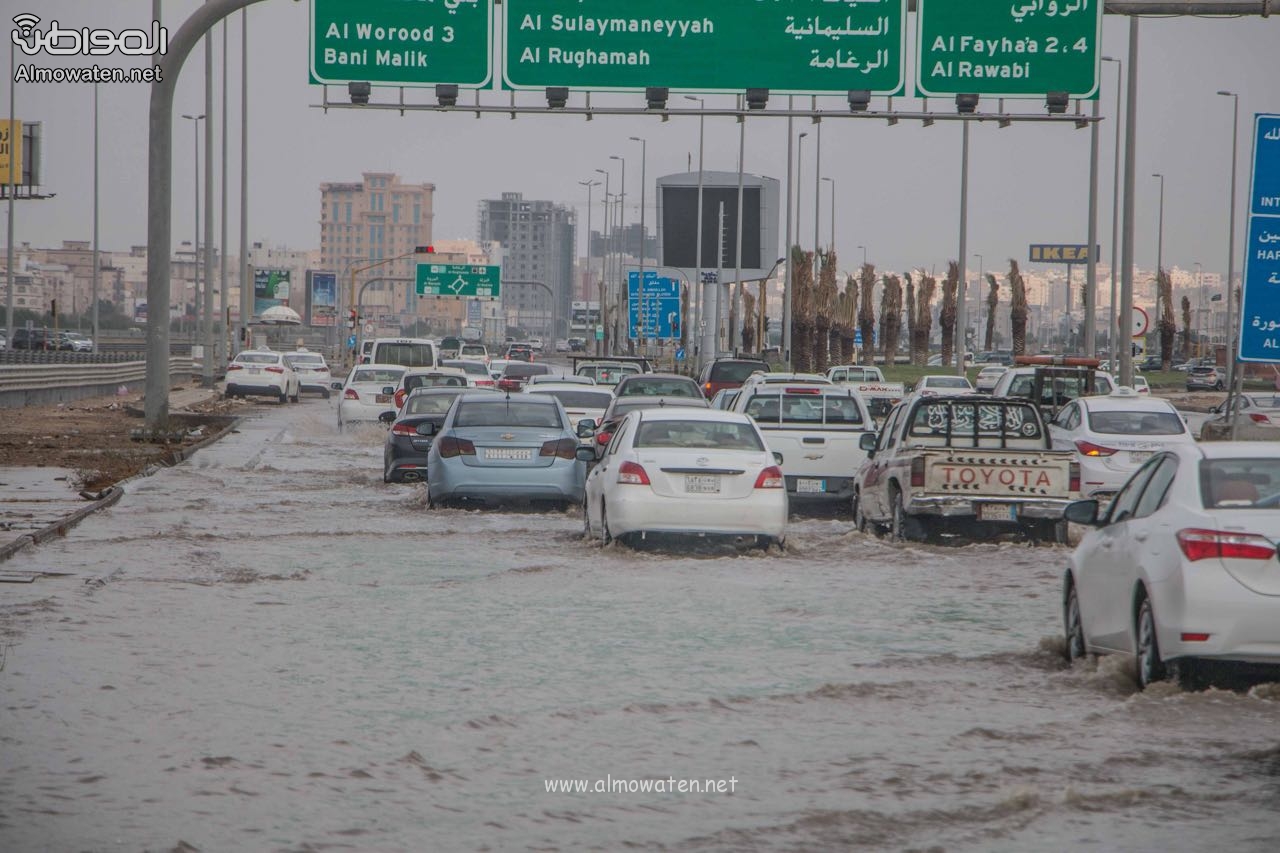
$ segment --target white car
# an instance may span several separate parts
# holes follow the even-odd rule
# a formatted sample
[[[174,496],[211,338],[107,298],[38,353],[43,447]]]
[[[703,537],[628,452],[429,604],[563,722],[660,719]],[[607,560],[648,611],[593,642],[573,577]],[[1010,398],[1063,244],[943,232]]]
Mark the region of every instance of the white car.
[[[397,410],[401,408],[409,393],[420,387],[470,387],[472,383],[467,373],[459,368],[439,366],[440,367],[407,368],[394,391],[393,404]]]
[[[1009,368],[1003,365],[988,365],[981,368],[974,381],[974,387],[977,392],[982,393],[991,393],[994,389],[1001,375],[1006,372]]]
[[[1080,489],[1082,497],[1106,498],[1114,494],[1137,468],[1155,453],[1173,444],[1193,444],[1195,439],[1178,411],[1166,399],[1143,396],[1130,388],[1119,388],[1110,395],[1080,397],[1064,406],[1048,425],[1053,449],[1075,451],[1080,467]]]
[[[491,375],[487,363],[482,361],[471,359],[446,359],[441,362],[441,367],[461,370],[467,375],[470,387],[491,388],[496,388],[496,381]]]
[[[938,374],[929,374],[921,377],[914,387],[913,392],[921,396],[929,396],[942,394],[947,395],[974,393],[975,389],[966,377],[956,375]]]
[[[319,392],[324,399],[329,399],[331,395],[330,391],[331,379],[330,369],[322,354],[302,349],[293,352],[285,353],[285,358],[298,374],[300,391],[310,390]]]
[[[1138,393],[1142,395],[1150,395],[1150,387],[1146,377],[1135,374],[1132,379],[1132,388]]]
[[[364,422],[378,422],[382,412],[395,412],[394,393],[406,370],[404,366],[398,365],[369,363],[356,365],[348,376],[343,388],[338,408],[338,429],[342,431],[353,423]]]
[[[585,534],[608,542],[656,533],[712,534],[730,536],[753,536],[760,546],[785,541],[788,507],[784,477],[754,422],[743,414],[683,407],[635,410],[625,417],[600,461],[587,477],[584,510]]]
[[[593,429],[598,426],[605,410],[614,399],[613,394],[607,389],[574,382],[548,382],[529,383],[524,390],[525,394],[549,394],[559,399],[567,414],[571,423],[576,431],[583,420],[590,420]]]
[[[511,361],[506,359],[490,359],[488,366],[489,376],[496,382],[501,376],[505,368]]]
[[[597,384],[593,378],[583,375],[562,374],[562,375],[549,374],[530,376],[526,382],[526,391],[529,386],[541,384],[567,384],[593,386]]]
[[[1223,670],[1266,666],[1274,679],[1280,668],[1280,583],[1276,543],[1280,538],[1280,456],[1263,444],[1245,442],[1172,445],[1146,462],[1118,493],[1104,516],[1099,516],[1097,501],[1080,501],[1066,508],[1067,520],[1092,526],[1075,550],[1064,578],[1063,609],[1067,658],[1072,661],[1088,654],[1118,654],[1136,658],[1139,687],[1173,676],[1187,688],[1196,688]]]
[[[467,360],[476,360],[487,363],[489,359],[488,349],[484,344],[463,342],[458,355],[460,359]]]
[[[237,354],[227,368],[224,393],[226,397],[264,396],[276,397],[281,403],[288,401],[298,402],[300,390],[298,375],[282,353],[268,350],[247,350]]]

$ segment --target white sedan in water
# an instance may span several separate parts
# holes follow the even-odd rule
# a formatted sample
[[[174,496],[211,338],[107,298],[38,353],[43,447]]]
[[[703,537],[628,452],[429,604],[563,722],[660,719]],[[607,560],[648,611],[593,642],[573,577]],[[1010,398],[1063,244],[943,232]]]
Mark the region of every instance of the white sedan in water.
[[[1085,500],[1067,506],[1066,520],[1091,526],[1076,549],[1064,578],[1063,607],[1067,658],[1073,660],[1091,653],[1128,655],[1136,659],[1140,687],[1171,676],[1190,689],[1223,674],[1259,670],[1272,677],[1280,673],[1280,577],[1276,544],[1280,537],[1280,454],[1273,447],[1253,441],[1173,445],[1149,459],[1120,490],[1104,515],[1099,516],[1097,501]]]
[[[648,533],[711,534],[734,537],[751,536],[761,547],[785,541],[788,501],[783,473],[753,420],[742,414],[709,409],[667,407],[636,410],[626,416],[609,442],[606,451],[587,478],[584,510],[586,535],[606,541],[644,537]]]

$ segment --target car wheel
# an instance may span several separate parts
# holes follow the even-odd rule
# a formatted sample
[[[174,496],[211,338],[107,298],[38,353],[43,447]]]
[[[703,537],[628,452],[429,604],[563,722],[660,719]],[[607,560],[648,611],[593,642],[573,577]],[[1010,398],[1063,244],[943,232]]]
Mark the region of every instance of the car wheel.
[[[1064,656],[1069,663],[1083,659],[1087,656],[1087,647],[1083,630],[1077,591],[1074,583],[1068,578],[1068,588],[1066,600],[1064,607],[1064,628],[1066,640],[1064,651]]]
[[[582,503],[583,515],[583,538],[589,540],[592,538],[592,532],[589,515],[589,502],[585,497]]]
[[[325,400],[329,400],[331,397],[331,392],[328,390],[322,390],[322,398]]]
[[[284,405],[287,401],[288,397],[286,392],[282,391],[278,396],[278,402]]]
[[[866,517],[860,497],[860,493],[855,492],[853,500],[853,507],[854,521],[856,529],[861,532],[874,534],[879,532],[874,524]]]
[[[611,543],[613,539],[608,523],[606,507],[602,501],[601,508],[601,539],[603,544],[607,545]]]
[[[296,393],[289,398],[292,403],[300,403],[300,392]]]
[[[1154,611],[1149,598],[1144,598],[1140,605],[1136,624],[1137,640],[1137,673],[1139,689],[1146,689],[1150,684],[1164,680],[1167,676],[1167,671],[1160,655],[1154,617]]]
[[[901,491],[895,487],[892,491],[893,510],[892,521],[892,538],[897,541],[911,541],[916,542],[923,541],[925,537],[923,523],[905,512],[903,504]]]

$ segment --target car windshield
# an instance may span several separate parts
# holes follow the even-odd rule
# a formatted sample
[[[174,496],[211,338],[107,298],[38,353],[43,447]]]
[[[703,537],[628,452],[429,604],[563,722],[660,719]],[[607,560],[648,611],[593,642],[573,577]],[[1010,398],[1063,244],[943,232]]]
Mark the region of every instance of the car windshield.
[[[563,424],[556,406],[528,401],[507,400],[460,403],[453,424],[454,428],[473,427],[502,427],[562,428]]]
[[[398,383],[405,372],[386,369],[357,369],[350,382],[357,383],[375,383],[384,385]]]
[[[450,374],[427,374],[423,375],[409,375],[404,378],[404,387],[406,391],[411,391],[416,388],[425,387],[466,387],[468,383],[464,377]]]
[[[433,353],[433,345],[427,344],[406,342],[402,343],[383,342],[376,345],[376,354],[375,361],[404,365],[408,367],[429,367],[434,366]]]
[[[909,433],[914,436],[933,436],[946,435],[963,436],[982,435],[1026,439],[1038,439],[1042,437],[1040,422],[1035,409],[1028,403],[970,403],[957,400],[951,400],[918,406]]]
[[[236,357],[236,362],[251,364],[277,364],[279,361],[279,355],[274,353],[243,353]]]
[[[859,425],[863,423],[862,413],[855,400],[848,396],[809,394],[760,394],[752,397],[747,404],[745,412],[760,424],[840,425],[838,426]]]
[[[461,349],[461,355],[479,355],[484,356],[487,352],[486,347],[482,345],[463,345]]]
[[[768,371],[767,365],[757,362],[717,362],[712,365],[709,376],[709,381],[719,383],[742,383],[753,373],[759,371]]]
[[[599,391],[564,389],[538,391],[535,386],[532,392],[550,395],[560,400],[561,404],[567,408],[587,408],[602,409],[607,408],[613,396],[607,392]]]
[[[507,365],[502,374],[504,378],[522,378],[537,375],[545,375],[550,373],[550,369],[544,364],[523,363],[516,362]]]
[[[764,447],[755,429],[749,424],[688,420],[667,420],[643,421],[637,430],[634,446],[638,448],[687,448],[691,449],[763,451]]]
[[[1092,432],[1103,434],[1126,435],[1178,435],[1186,432],[1185,425],[1180,416],[1174,412],[1130,411],[1091,411],[1088,415],[1089,427]]]
[[[1273,457],[1261,458],[1202,459],[1199,466],[1202,502],[1205,508],[1239,508],[1276,510],[1280,502],[1280,459]]]
[[[696,397],[700,396],[699,389],[692,381],[681,379],[658,379],[641,378],[637,379],[628,379],[625,383],[621,383],[621,396],[663,396]]]
[[[577,375],[588,376],[595,379],[598,384],[615,384],[625,375],[633,375],[641,373],[638,367],[627,365],[586,365],[578,368]]]
[[[926,386],[936,388],[951,388],[968,389],[971,387],[966,379],[959,377],[932,376],[925,379]]]
[[[443,414],[447,413],[454,400],[459,395],[447,393],[433,393],[429,394],[419,394],[410,396],[405,405],[405,414]]]

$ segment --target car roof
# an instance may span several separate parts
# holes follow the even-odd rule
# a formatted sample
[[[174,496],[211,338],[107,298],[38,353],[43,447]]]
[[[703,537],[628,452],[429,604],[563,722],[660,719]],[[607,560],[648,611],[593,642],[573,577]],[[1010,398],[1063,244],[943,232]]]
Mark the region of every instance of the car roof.
[[[692,420],[716,422],[754,423],[753,419],[745,414],[723,410],[692,407],[663,407],[634,410],[640,413],[640,419],[648,421],[668,420]]]
[[[1080,397],[1076,400],[1091,411],[1125,411],[1176,412],[1175,407],[1165,398],[1140,395],[1134,392],[1127,394],[1094,395]]]
[[[552,391],[578,391],[593,392],[612,397],[614,393],[606,386],[601,386],[587,383],[550,381],[526,384],[525,393],[540,393]]]
[[[448,394],[457,395],[465,393],[469,393],[479,390],[488,393],[493,393],[491,389],[479,389],[469,388],[465,386],[427,386],[413,389],[409,392],[409,397],[433,394]]]
[[[465,376],[465,371],[460,368],[445,366],[436,366],[434,367],[410,368],[406,369],[405,376],[417,376],[437,374]]]
[[[704,398],[700,398],[664,395],[660,396],[640,395],[617,397],[610,403],[611,407],[622,405],[629,409],[669,406],[684,408],[692,408],[709,409],[710,403]]]

